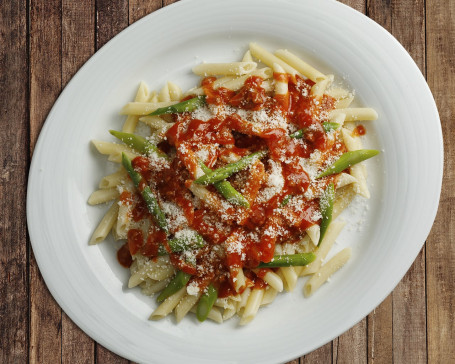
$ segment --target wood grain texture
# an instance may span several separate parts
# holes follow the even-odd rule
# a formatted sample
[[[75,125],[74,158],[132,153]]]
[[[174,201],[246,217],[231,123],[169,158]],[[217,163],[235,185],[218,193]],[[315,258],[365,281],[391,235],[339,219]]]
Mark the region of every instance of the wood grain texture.
[[[161,8],[162,6],[162,0],[129,0],[129,24],[133,23],[145,16]]]
[[[75,2],[70,0],[62,0],[62,87],[65,87],[70,80],[81,66],[93,55],[95,46],[95,0],[84,0]],[[78,327],[73,322],[63,311],[62,313],[62,350],[61,357],[62,363],[75,364],[90,363],[94,363],[95,357],[94,358],[95,342]]]
[[[426,285],[425,278],[425,249],[424,247],[405,276],[395,289],[393,293],[393,358],[396,363],[426,363],[427,359],[426,336],[426,322],[427,318],[425,296]],[[424,76],[426,75],[425,58],[425,0],[407,0],[401,1],[393,0],[392,5],[391,19],[392,33],[405,48],[417,64]]]
[[[116,1],[104,0],[96,0],[96,51],[100,48],[112,38],[129,25],[129,5],[128,0],[120,0]],[[95,358],[97,364],[125,364],[129,361],[113,353],[101,345],[96,344]]]
[[[28,63],[27,40],[27,9],[24,3],[9,2],[0,7],[0,124],[2,128],[0,135],[0,161],[1,165],[0,178],[0,317],[0,363],[15,362],[19,363],[28,361],[28,267],[28,249],[25,219],[25,198],[28,166],[29,162],[28,123]]]
[[[52,106],[61,90],[61,2],[56,0],[50,1],[38,0],[30,3],[30,149],[32,153],[40,130]],[[49,293],[37,266],[33,254],[30,254],[30,361],[34,363],[51,362],[59,362],[61,358],[61,309]]]
[[[427,79],[439,109],[443,134],[445,152],[443,185],[438,214],[431,233],[427,241],[426,258],[427,300],[427,328],[428,362],[433,363],[444,363],[455,362],[455,309],[455,203],[455,104],[454,100],[455,92],[455,25],[453,20],[455,16],[455,2],[426,0],[426,21],[427,47],[426,51],[427,69]]]

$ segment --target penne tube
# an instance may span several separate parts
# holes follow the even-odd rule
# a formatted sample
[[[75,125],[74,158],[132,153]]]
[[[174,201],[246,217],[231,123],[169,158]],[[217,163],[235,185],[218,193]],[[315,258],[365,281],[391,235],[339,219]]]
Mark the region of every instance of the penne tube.
[[[334,76],[333,75],[329,75],[323,79],[317,82],[312,86],[310,94],[317,99],[320,99],[324,94],[327,88],[333,81]]]
[[[253,289],[250,294],[244,310],[243,313],[242,317],[239,324],[244,325],[248,323],[253,320],[261,304],[264,294],[264,289]]]
[[[146,295],[152,295],[161,291],[168,285],[169,281],[168,279],[160,281],[155,281],[150,279],[146,279],[145,281],[140,284],[141,288],[141,292]]]
[[[213,306],[207,317],[209,319],[217,323],[221,323],[223,322],[223,318],[221,313],[218,308],[214,307]],[[192,306],[194,307],[190,310],[191,312],[196,314],[196,307]]]
[[[162,88],[158,94],[158,101],[161,102],[169,102],[171,101],[171,97],[169,91],[168,83],[166,83]]]
[[[104,241],[106,237],[111,230],[117,218],[118,212],[118,205],[116,200],[113,203],[100,222],[94,232],[89,242],[90,245],[94,245]]]
[[[258,59],[269,67],[273,67],[273,64],[276,63],[280,65],[285,71],[287,73],[294,76],[298,73],[296,69],[291,66],[286,62],[276,56],[263,48],[256,43],[250,43],[249,48],[252,56]]]
[[[318,271],[323,261],[332,247],[337,237],[345,225],[345,222],[336,221],[332,221],[327,230],[324,237],[321,242],[318,248],[315,252],[316,256],[315,260],[309,264],[302,270],[301,275],[305,275],[312,274]]]
[[[298,276],[297,276],[296,272],[293,267],[280,267],[279,270],[284,278],[284,287],[286,291],[293,291],[296,285]]]
[[[147,86],[144,81],[140,83],[134,102],[146,102],[149,97],[149,91]],[[138,119],[138,117],[134,115],[129,115],[126,120],[122,128],[122,131],[125,132],[130,133],[134,133],[135,130],[137,125]]]
[[[163,318],[173,311],[182,298],[186,293],[186,287],[182,287],[182,288],[171,296],[164,300],[152,313],[149,318],[149,320],[158,320]]]
[[[306,298],[307,297],[311,296],[321,285],[327,281],[330,276],[341,268],[350,258],[352,253],[350,248],[345,248],[337,254],[331,259],[317,272],[305,283],[303,291]]]
[[[258,63],[252,62],[232,62],[228,63],[202,63],[193,67],[192,71],[197,75],[205,77],[210,76],[226,75],[227,76],[241,76],[250,73],[256,69]]]
[[[131,102],[127,104],[121,109],[120,114],[125,115],[147,115],[151,113],[159,108],[165,107],[173,105],[177,103],[176,101],[165,101],[163,102]]]
[[[276,51],[275,54],[276,56],[288,64],[303,75],[308,78],[314,82],[318,82],[326,78],[324,74],[316,69],[305,62],[300,58],[287,50],[282,49]]]
[[[305,230],[309,237],[313,243],[313,244],[317,246],[319,241],[320,235],[320,226],[316,224],[314,224]]]
[[[112,174],[108,175],[102,178],[99,184],[99,188],[102,189],[107,189],[119,186],[119,185],[124,183],[128,180],[127,173],[123,167],[120,170]]]
[[[248,50],[247,50],[244,55],[242,59],[242,62],[253,62],[253,57],[252,59],[251,52]]]
[[[173,101],[180,101],[182,97],[182,91],[180,87],[176,84],[168,81],[167,84],[169,92],[170,100]]]
[[[186,315],[196,304],[200,297],[200,295],[188,295],[188,294],[183,297],[175,308],[174,312],[176,319],[177,323],[179,323]]]
[[[276,297],[278,293],[279,292],[275,289],[271,287],[268,287],[265,291],[260,305],[262,306],[265,305],[272,303]]]
[[[279,275],[272,271],[268,271],[265,275],[263,279],[267,284],[278,292],[282,292],[283,290],[283,282]]]
[[[93,205],[95,205],[111,201],[119,197],[119,193],[117,189],[115,188],[110,188],[108,189],[102,189],[94,191],[90,196],[88,200],[88,204]]]
[[[377,112],[371,108],[345,108],[341,109],[336,109],[329,112],[329,118],[333,117],[337,114],[342,113],[346,115],[345,121],[364,121],[377,120],[378,116]]]

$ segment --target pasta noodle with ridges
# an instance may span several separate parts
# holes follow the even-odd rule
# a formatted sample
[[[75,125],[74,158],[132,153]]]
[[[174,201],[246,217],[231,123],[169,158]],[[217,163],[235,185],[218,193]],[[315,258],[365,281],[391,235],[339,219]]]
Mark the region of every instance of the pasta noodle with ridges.
[[[128,116],[118,137],[124,144],[101,141],[91,141],[97,150],[111,161],[122,165],[118,171],[104,177],[87,202],[91,205],[115,200],[93,234],[89,244],[100,243],[111,230],[115,239],[125,241],[118,253],[119,262],[130,269],[129,288],[139,287],[144,295],[158,294],[159,304],[149,317],[153,320],[161,319],[173,312],[178,323],[190,312],[196,313],[200,321],[207,319],[220,323],[237,315],[241,326],[252,321],[261,306],[271,304],[279,292],[295,290],[299,277],[310,276],[304,287],[304,297],[310,296],[350,258],[350,249],[344,249],[323,265],[345,223],[335,219],[351,202],[355,195],[369,197],[365,166],[351,158],[344,168],[338,166],[348,152],[362,152],[362,143],[356,122],[378,119],[377,112],[370,108],[349,108],[355,93],[333,85],[334,76],[324,74],[287,50],[269,51],[252,42],[239,62],[203,63],[194,67],[192,71],[203,77],[201,84],[183,93],[177,84],[167,81],[159,91],[152,91],[141,81],[134,100],[123,107],[120,113]],[[138,136],[138,123],[149,126],[150,134]],[[321,172],[334,167],[335,173],[320,177]],[[328,195],[329,186],[333,186],[333,195]],[[323,227],[323,221],[329,217],[329,224]]]

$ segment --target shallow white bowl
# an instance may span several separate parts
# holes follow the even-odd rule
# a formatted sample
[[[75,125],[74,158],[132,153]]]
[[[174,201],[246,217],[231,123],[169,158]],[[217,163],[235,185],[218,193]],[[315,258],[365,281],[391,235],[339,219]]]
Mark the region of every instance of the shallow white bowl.
[[[441,128],[435,103],[425,81],[416,65],[400,44],[382,28],[361,14],[335,1],[209,0],[186,0],[158,11],[131,26],[113,39],[89,60],[64,90],[49,115],[36,146],[30,172],[27,201],[27,217],[33,249],[41,272],[52,294],[65,311],[84,331],[107,348],[134,361],[164,363],[256,362],[269,363],[286,361],[312,351],[347,330],[373,310],[393,289],[411,265],[428,235],[436,214],[441,186],[443,158]],[[201,324],[191,317],[176,325],[172,317],[155,323],[146,320],[155,304],[154,300],[126,287],[128,272],[117,265],[112,241],[91,248],[87,242],[106,207],[89,207],[86,202],[102,175],[109,171],[104,158],[93,151],[88,142],[92,139],[110,139],[107,129],[120,129],[124,119],[117,113],[127,101],[132,99],[140,80],[145,80],[152,89],[159,89],[167,79],[176,82],[186,89],[195,85],[197,79],[189,73],[192,66],[202,61],[227,61],[239,59],[250,41],[256,41],[268,49],[287,48],[302,56],[323,71],[333,73],[355,90],[362,104],[376,108],[380,116],[378,121],[368,125],[367,147],[382,149],[381,155],[368,162],[372,199],[361,203],[346,217],[350,222],[340,237],[338,248],[348,245],[353,247],[353,256],[350,262],[311,298],[304,300],[300,285],[294,293],[280,295],[273,304],[261,310],[253,322],[246,327],[238,327],[236,319],[221,325],[208,322]]]

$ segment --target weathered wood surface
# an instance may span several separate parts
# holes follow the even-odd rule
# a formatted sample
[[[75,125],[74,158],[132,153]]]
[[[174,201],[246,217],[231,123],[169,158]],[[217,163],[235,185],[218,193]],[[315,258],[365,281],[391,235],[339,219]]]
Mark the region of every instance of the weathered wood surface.
[[[36,141],[46,116],[62,89],[87,59],[117,33],[149,13],[175,2],[171,0],[80,0],[20,0],[0,2],[0,108],[1,112],[0,155],[2,170],[0,176],[0,294],[0,363],[125,363],[129,362],[107,350],[87,336],[65,315],[49,293],[37,267],[27,236],[25,213],[25,200],[28,168]],[[444,137],[445,157],[443,189],[437,218],[427,242],[409,271],[390,296],[367,317],[338,338],[301,358],[297,358],[291,363],[455,363],[455,215],[454,210],[455,192],[455,126],[453,121],[455,104],[455,2],[431,0],[343,0],[342,2],[365,14],[391,32],[409,52],[426,78],[439,108]]]

